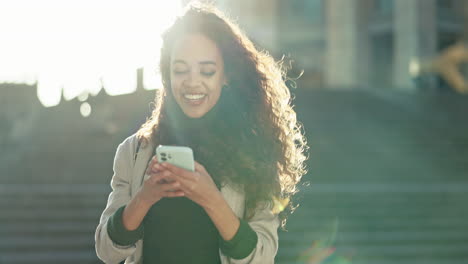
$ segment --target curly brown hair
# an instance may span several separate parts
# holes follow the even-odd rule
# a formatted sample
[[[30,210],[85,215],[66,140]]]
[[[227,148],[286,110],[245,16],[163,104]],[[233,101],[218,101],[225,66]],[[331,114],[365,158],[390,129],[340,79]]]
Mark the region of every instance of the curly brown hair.
[[[223,167],[222,174],[228,175],[226,180],[242,188],[246,195],[246,219],[250,219],[261,205],[273,208],[281,207],[278,211],[282,228],[285,228],[287,216],[298,206],[293,205],[292,196],[298,192],[297,185],[306,172],[305,165],[307,147],[302,127],[297,121],[295,112],[291,104],[291,94],[285,83],[286,69],[282,60],[276,62],[267,52],[258,50],[237,25],[211,5],[191,4],[186,10],[162,36],[163,40],[161,51],[160,67],[163,89],[156,91],[155,107],[150,118],[142,126],[136,134],[145,145],[150,138],[156,139],[157,132],[165,127],[163,112],[167,103],[166,98],[172,96],[170,90],[170,54],[176,40],[185,34],[200,33],[215,42],[220,49],[225,63],[225,74],[229,83],[229,91],[242,101],[243,110],[235,114],[244,116],[242,126],[237,131],[241,136],[231,138],[223,147],[232,153],[229,159],[217,160]],[[215,137],[222,137],[225,135],[211,135]]]

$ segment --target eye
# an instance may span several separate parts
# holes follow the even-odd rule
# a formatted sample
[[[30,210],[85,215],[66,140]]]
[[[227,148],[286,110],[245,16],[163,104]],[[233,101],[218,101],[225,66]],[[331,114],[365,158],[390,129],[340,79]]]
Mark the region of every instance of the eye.
[[[216,72],[217,71],[202,71],[201,74],[205,76],[209,77],[213,76]]]
[[[173,70],[173,73],[176,75],[180,75],[188,73],[188,70]]]

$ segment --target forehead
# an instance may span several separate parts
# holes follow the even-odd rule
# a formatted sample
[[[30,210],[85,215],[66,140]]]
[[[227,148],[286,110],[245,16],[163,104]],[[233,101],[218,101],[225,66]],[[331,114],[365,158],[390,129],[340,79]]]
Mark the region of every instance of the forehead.
[[[219,63],[223,61],[222,57],[221,52],[215,42],[201,34],[189,34],[180,38],[176,41],[173,49],[171,55],[171,64],[175,60],[183,60],[189,64],[194,63],[198,63],[201,61],[213,61]]]

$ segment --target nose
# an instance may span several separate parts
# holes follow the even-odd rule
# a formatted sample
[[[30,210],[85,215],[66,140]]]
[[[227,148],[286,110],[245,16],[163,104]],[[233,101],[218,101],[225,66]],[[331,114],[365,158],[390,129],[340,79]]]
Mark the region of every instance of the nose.
[[[184,84],[189,87],[195,87],[200,85],[201,83],[200,75],[196,72],[194,71],[190,71]]]

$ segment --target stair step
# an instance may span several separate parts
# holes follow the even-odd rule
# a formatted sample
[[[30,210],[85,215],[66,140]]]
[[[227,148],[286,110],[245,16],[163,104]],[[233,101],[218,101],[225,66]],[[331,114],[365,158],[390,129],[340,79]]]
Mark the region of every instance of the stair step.
[[[56,263],[79,264],[99,264],[103,262],[99,261],[94,251],[90,248],[86,250],[53,250],[27,251],[21,253],[3,252],[0,256],[0,263],[16,264],[39,263]]]
[[[32,223],[9,223],[3,224],[0,230],[0,236],[5,237],[9,235],[21,236],[24,235],[34,235],[47,234],[51,235],[57,234],[61,234],[65,233],[70,234],[89,233],[90,230],[94,230],[97,226],[98,223],[95,221],[89,221],[85,222],[81,221],[69,221],[67,222],[60,222],[52,223],[48,222]]]
[[[369,258],[373,256],[377,256],[390,258],[424,256],[433,256],[437,255],[440,257],[445,256],[452,257],[456,256],[464,258],[468,258],[468,253],[467,251],[468,245],[467,241],[462,243],[434,245],[410,245],[412,246],[395,244],[373,245],[366,245],[365,247],[347,246],[340,246],[336,248],[336,254],[343,255],[347,255],[352,254],[358,256],[358,255],[362,258]],[[281,257],[291,259],[298,257],[298,252],[303,252],[310,248],[311,243],[301,247],[291,248],[281,250]]]
[[[66,220],[64,219],[74,220],[81,219],[79,220],[90,219],[96,219],[98,220],[102,213],[103,209],[96,209],[92,208],[88,210],[79,210],[72,208],[68,210],[62,210],[56,211],[54,210],[50,211],[44,210],[28,211],[24,211],[20,208],[13,210],[9,210],[4,214],[0,214],[0,223],[5,222],[30,219],[35,221],[56,220]]]
[[[55,236],[13,237],[9,237],[7,240],[3,238],[0,242],[0,251],[16,252],[20,252],[24,250],[29,250],[50,249],[52,248],[56,250],[61,249],[83,249],[92,248],[94,245],[94,237],[92,233],[81,235],[75,235],[71,236],[68,234],[64,234],[61,236]]]
[[[394,229],[403,230],[427,230],[425,229],[442,230],[458,229],[461,227],[465,227],[468,231],[468,221],[465,219],[457,217],[446,217],[446,216],[434,218],[430,218],[415,222],[416,221],[404,221],[399,217],[393,216],[388,218],[386,217],[374,222],[370,223],[362,219],[353,219],[331,218],[319,219],[317,218],[309,220],[301,217],[297,218],[290,217],[288,221],[287,228],[289,232],[308,230],[312,228],[317,229],[327,226],[331,226],[336,220],[336,226],[341,230],[347,230],[365,227],[372,228],[372,230],[396,230]]]
[[[425,244],[430,245],[442,243],[446,243],[450,244],[459,243],[465,241],[468,236],[468,230],[461,232],[456,230],[448,231],[420,231],[416,230],[412,231],[401,231],[397,230],[391,231],[374,231],[360,230],[346,231],[336,230],[336,239],[338,239],[344,243],[359,244],[411,244]],[[289,245],[295,245],[303,243],[304,240],[312,242],[316,239],[325,238],[332,238],[335,234],[331,232],[327,233],[323,232],[304,231],[288,234],[281,234],[281,241]]]

